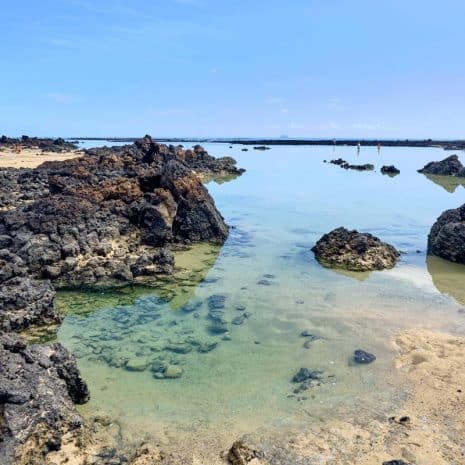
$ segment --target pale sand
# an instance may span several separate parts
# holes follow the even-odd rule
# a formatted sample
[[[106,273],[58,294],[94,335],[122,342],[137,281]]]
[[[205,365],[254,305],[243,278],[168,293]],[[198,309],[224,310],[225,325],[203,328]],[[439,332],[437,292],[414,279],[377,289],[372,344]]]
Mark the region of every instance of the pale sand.
[[[395,384],[403,401],[393,407],[392,414],[375,418],[355,418],[344,421],[336,420],[327,420],[319,426],[311,423],[306,432],[286,434],[285,438],[271,440],[286,457],[286,465],[307,463],[323,465],[379,465],[388,460],[401,459],[413,465],[465,465],[465,337],[458,337],[422,329],[413,329],[398,333],[391,342],[398,353],[393,363],[396,369],[394,381],[388,378],[385,382]],[[70,438],[59,453],[50,454],[47,463],[75,465],[84,465],[90,456],[77,448],[74,441]],[[141,451],[131,464],[144,465],[163,463],[155,446]],[[223,463],[218,452],[211,451],[216,458],[209,462],[193,457],[188,461],[169,461],[170,464],[186,463],[207,465]],[[270,459],[253,459],[248,465],[266,465],[277,462],[273,452],[268,451]],[[92,449],[101,441],[95,437],[87,443],[87,450],[92,457]],[[401,422],[402,417],[408,418]],[[237,438],[231,438],[231,443]]]
[[[415,465],[465,465],[465,338],[423,330],[407,330],[395,336],[392,342],[399,353],[394,363],[398,374],[396,382],[399,390],[405,391],[409,395],[406,402],[393,409],[391,417],[372,419],[355,419],[350,422],[332,422],[309,434],[300,435],[292,441],[292,449],[300,455],[308,457],[319,457],[319,461],[314,463],[337,465],[353,463],[360,465],[381,465],[384,461],[400,459]],[[404,416],[408,417],[408,421],[398,421]]]
[[[0,168],[34,168],[46,161],[63,160],[79,157],[83,154],[81,151],[70,151],[61,153],[47,152],[43,152],[39,148],[35,149],[24,149],[18,154],[14,153],[11,149],[6,149],[0,150]]]

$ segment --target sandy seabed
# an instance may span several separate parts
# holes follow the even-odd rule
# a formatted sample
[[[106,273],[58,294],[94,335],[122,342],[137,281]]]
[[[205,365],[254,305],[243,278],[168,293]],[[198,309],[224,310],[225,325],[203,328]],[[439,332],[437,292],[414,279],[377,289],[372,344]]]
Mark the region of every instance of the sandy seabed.
[[[265,457],[247,462],[251,465],[273,465],[279,463],[289,465],[314,464],[329,465],[380,465],[391,460],[400,460],[413,465],[463,465],[465,461],[465,338],[421,329],[410,329],[393,336],[392,343],[397,353],[394,362],[396,379],[386,381],[395,385],[399,391],[399,398],[407,399],[393,407],[390,415],[381,415],[377,418],[355,418],[348,420],[326,420],[319,425],[310,425],[305,432],[288,432],[279,438],[260,438],[253,442],[259,446],[264,443]],[[157,446],[148,444],[133,463],[139,465],[168,463],[213,465],[227,463],[222,457],[221,451],[206,451],[198,457],[195,451],[188,459],[183,453],[183,458],[165,461]],[[48,463],[82,465],[86,463],[86,454],[71,441],[58,452],[50,455]]]

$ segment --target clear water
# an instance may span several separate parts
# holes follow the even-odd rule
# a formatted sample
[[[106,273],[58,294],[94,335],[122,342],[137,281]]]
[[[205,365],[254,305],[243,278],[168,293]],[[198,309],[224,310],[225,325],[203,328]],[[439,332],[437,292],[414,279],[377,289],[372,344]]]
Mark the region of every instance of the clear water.
[[[427,162],[444,158],[448,153],[438,149],[386,148],[363,148],[358,156],[354,147],[273,147],[268,152],[242,151],[240,145],[204,144],[214,156],[233,155],[247,171],[242,177],[227,183],[210,182],[207,186],[232,230],[223,248],[203,244],[179,255],[177,278],[154,289],[134,288],[102,293],[62,292],[58,299],[67,315],[59,333],[59,340],[74,352],[93,397],[82,409],[83,415],[108,414],[119,422],[125,440],[153,437],[169,447],[183,447],[205,457],[205,450],[212,451],[209,463],[237,436],[246,433],[280,434],[332,418],[362,418],[387,412],[400,401],[392,365],[394,354],[389,340],[399,329],[425,327],[465,334],[465,315],[460,311],[465,302],[465,267],[426,257],[426,238],[432,224],[442,211],[465,203],[465,189],[461,186],[440,185],[415,172]],[[401,263],[393,270],[360,274],[336,272],[320,267],[309,249],[322,234],[340,225],[373,233],[403,251]],[[224,312],[228,333],[213,334],[208,313],[208,298],[213,295],[225,296]],[[321,385],[295,395],[291,379],[301,367],[323,371]],[[150,367],[162,361],[184,371],[180,379],[155,379]],[[374,163],[377,172],[355,172],[322,162],[338,157],[353,163]],[[357,347],[376,353],[377,361],[368,366],[354,366],[350,357]],[[383,176],[378,169],[384,164],[395,164],[402,172],[396,177]],[[305,348],[301,330],[307,330],[320,337]],[[245,311],[250,313],[240,325],[231,322]],[[142,371],[131,371],[123,366],[127,362]]]

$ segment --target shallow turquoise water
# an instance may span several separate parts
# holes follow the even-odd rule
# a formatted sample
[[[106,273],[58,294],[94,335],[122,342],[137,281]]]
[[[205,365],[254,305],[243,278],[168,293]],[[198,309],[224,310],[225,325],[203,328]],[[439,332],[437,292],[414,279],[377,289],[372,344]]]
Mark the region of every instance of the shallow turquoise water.
[[[415,171],[429,161],[445,158],[449,153],[439,149],[386,148],[363,148],[358,156],[354,147],[274,147],[270,150],[241,152],[241,145],[230,149],[225,144],[204,144],[214,156],[233,155],[247,172],[235,181],[219,184],[211,181],[207,186],[228,223],[234,228],[222,249],[205,253],[205,246],[199,253],[198,280],[186,279],[171,287],[171,301],[166,300],[166,292],[152,290],[126,295],[122,301],[75,295],[87,301],[85,315],[68,314],[59,332],[59,339],[75,353],[81,370],[90,387],[92,399],[82,410],[85,415],[108,414],[117,419],[128,440],[150,435],[167,444],[178,444],[181,437],[187,448],[210,446],[219,450],[240,434],[258,431],[269,434],[308,427],[312,423],[330,418],[350,418],[387,412],[400,400],[394,392],[395,374],[391,368],[394,353],[389,339],[399,330],[414,327],[439,329],[465,334],[465,316],[458,311],[464,303],[465,267],[425,258],[426,240],[431,225],[442,211],[465,203],[465,188],[442,187]],[[404,252],[401,263],[393,270],[363,274],[346,274],[321,268],[309,249],[322,234],[340,225],[374,233]],[[295,395],[291,379],[300,367],[323,371],[321,385]],[[213,295],[224,295],[224,333],[219,333],[208,314],[208,299]],[[376,172],[350,172],[322,161],[339,157],[353,163],[375,163]],[[163,363],[182,370],[182,377],[174,379],[155,379],[150,367]],[[377,354],[376,362],[367,366],[354,366],[349,360],[357,347]],[[402,173],[393,179],[378,172],[381,165],[395,164]],[[304,349],[305,338],[299,335],[305,329],[320,337]],[[129,366],[143,371],[130,371],[124,365],[129,359]],[[71,300],[70,295],[62,295],[65,302]]]

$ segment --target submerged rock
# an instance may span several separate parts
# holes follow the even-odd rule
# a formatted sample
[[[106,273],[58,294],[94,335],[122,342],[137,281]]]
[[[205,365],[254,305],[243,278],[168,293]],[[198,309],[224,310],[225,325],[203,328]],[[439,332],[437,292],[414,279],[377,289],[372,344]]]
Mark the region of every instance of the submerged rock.
[[[239,440],[234,442],[227,454],[226,458],[231,465],[246,465],[254,459],[259,458],[263,458],[264,454],[253,446],[248,444],[244,440]]]
[[[168,365],[163,373],[165,378],[172,379],[179,378],[183,375],[184,371],[182,368],[176,365]]]
[[[435,255],[450,261],[458,263],[465,264],[465,204],[456,209],[447,210],[441,214],[432,227],[428,237],[428,246],[427,253],[430,255]]]
[[[437,175],[450,176],[465,177],[465,169],[459,159],[457,155],[452,155],[439,162],[431,162],[426,165],[421,169],[417,172],[424,174]]]
[[[149,364],[147,360],[143,358],[130,358],[126,363],[125,368],[129,371],[145,371]]]
[[[310,370],[306,368],[301,368],[296,375],[295,374],[291,381],[294,383],[301,383],[308,380],[317,380],[321,379],[321,376],[323,372],[318,370]]]
[[[354,361],[359,364],[368,364],[373,362],[376,360],[376,356],[370,353],[360,349],[354,351]]]
[[[380,239],[368,233],[360,233],[354,230],[350,231],[345,228],[340,227],[323,236],[312,249],[319,263],[330,268],[339,268],[354,271],[361,271],[380,270],[393,268],[399,259],[400,253],[391,245],[381,241]]]

